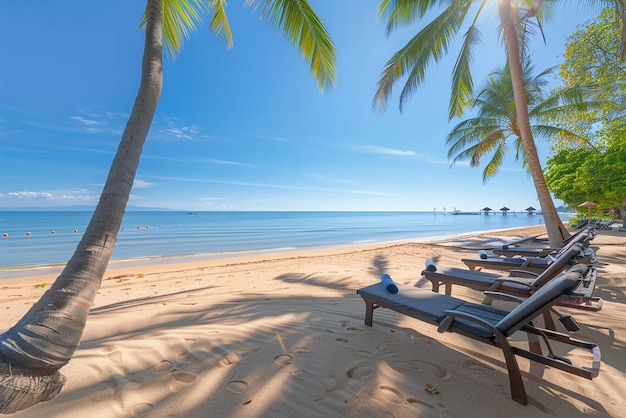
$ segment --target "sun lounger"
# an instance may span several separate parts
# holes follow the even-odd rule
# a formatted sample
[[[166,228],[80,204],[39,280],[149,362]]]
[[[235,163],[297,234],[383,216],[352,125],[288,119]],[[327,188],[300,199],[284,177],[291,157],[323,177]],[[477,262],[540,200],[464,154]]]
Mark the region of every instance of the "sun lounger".
[[[539,289],[510,312],[487,305],[468,302],[454,297],[433,292],[429,290],[398,284],[398,293],[394,294],[387,292],[381,282],[358,290],[366,305],[365,324],[372,327],[374,310],[383,307],[437,326],[439,332],[455,332],[484,343],[498,347],[502,350],[508,373],[512,399],[527,406],[528,400],[516,356],[520,356],[531,360],[590,380],[598,375],[601,361],[600,349],[596,344],[575,339],[566,334],[533,326],[531,320],[544,313],[565,296],[586,292],[584,278],[579,271],[568,271],[561,274]],[[583,349],[591,353],[591,367],[575,367],[570,361],[555,355],[551,340]],[[550,354],[545,355],[519,347],[508,338],[518,331],[534,337],[539,336],[547,346]]]
[[[499,270],[503,271],[518,270],[522,270],[540,273],[553,263],[554,259],[559,257],[562,253],[567,251],[573,246],[582,243],[573,241],[566,244],[563,248],[553,255],[551,254],[544,257],[514,257],[490,256],[483,253],[478,257],[468,258],[462,258],[461,261],[468,266],[470,270],[481,270],[482,268]],[[594,251],[590,248],[585,248],[580,256],[575,262],[583,264],[593,264],[596,260]],[[581,234],[582,238],[586,234]]]
[[[433,292],[439,292],[440,285],[444,285],[446,295],[450,295],[453,285],[463,286],[479,291],[494,291],[526,298],[570,266],[572,262],[583,251],[582,244],[573,244],[570,248],[561,254],[544,270],[540,274],[519,270],[510,270],[508,277],[499,274],[451,267],[442,267],[432,264],[422,272],[423,277],[431,282]],[[561,302],[565,306],[595,311],[599,311],[604,303],[601,298],[593,296],[597,274],[595,266],[578,264],[582,270],[593,269],[589,276],[591,281],[588,294],[581,300],[574,301],[570,300]]]
[[[513,256],[521,256],[544,257],[550,254],[555,254],[564,248],[551,248],[543,246],[531,247],[521,247],[517,245],[517,242],[506,244],[498,248],[493,248],[491,252],[497,255],[510,257]],[[564,240],[564,247],[571,243],[582,243],[586,249],[589,245],[589,243],[595,236],[595,232],[591,229],[587,228],[579,231]]]

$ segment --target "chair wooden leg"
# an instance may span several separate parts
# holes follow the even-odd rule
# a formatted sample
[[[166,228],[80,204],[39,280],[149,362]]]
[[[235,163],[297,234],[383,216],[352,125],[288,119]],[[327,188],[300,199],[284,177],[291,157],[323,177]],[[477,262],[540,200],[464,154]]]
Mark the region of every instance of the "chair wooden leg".
[[[523,405],[528,405],[528,401],[520,370],[513,351],[506,338],[503,334],[497,335],[496,336],[499,345],[502,350],[504,355],[508,373],[512,399]]]

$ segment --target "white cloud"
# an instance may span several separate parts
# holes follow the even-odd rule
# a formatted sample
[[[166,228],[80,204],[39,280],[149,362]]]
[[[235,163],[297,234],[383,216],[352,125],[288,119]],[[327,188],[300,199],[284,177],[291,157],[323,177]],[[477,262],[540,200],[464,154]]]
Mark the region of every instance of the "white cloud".
[[[20,191],[16,192],[11,192],[7,193],[7,197],[16,198],[23,199],[21,198],[30,199],[53,199],[53,195],[51,193],[45,192]]]
[[[156,183],[152,183],[144,180],[139,179],[135,179],[133,184],[133,188],[138,189],[143,189],[152,187],[157,184]]]
[[[90,195],[86,190],[68,191],[34,191],[25,190],[21,191],[9,192],[0,196],[5,198],[32,201],[41,201],[72,202],[80,201],[81,202],[93,202],[97,201],[98,196]]]
[[[413,156],[417,154],[413,151],[409,150],[401,150],[390,148],[372,145],[365,145],[363,146],[359,146],[354,149],[359,152],[365,153],[386,155],[407,156]]]

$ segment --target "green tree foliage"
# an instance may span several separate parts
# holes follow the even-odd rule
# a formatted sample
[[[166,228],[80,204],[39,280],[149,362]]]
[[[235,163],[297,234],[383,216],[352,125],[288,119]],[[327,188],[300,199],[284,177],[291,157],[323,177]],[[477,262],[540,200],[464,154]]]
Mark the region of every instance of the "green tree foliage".
[[[626,119],[626,65],[621,56],[621,17],[612,9],[606,9],[593,21],[570,36],[566,48],[565,61],[561,67],[561,77],[566,85],[584,84],[590,86],[591,99],[600,105],[588,111],[572,113],[555,121],[565,127],[578,133],[578,138],[560,137],[554,140],[552,147],[554,154],[548,161],[545,172],[546,181],[557,198],[574,207],[587,200],[591,200],[603,208],[612,209],[626,217]],[[580,142],[579,137],[587,137],[589,142]]]

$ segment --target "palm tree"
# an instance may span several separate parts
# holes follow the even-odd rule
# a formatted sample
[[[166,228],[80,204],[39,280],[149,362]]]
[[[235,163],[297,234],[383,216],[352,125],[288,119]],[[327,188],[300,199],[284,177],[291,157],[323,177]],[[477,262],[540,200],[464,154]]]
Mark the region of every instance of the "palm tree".
[[[469,118],[457,124],[447,136],[446,143],[449,147],[448,156],[453,162],[469,160],[472,167],[479,166],[483,157],[490,156],[483,170],[483,182],[497,174],[502,163],[503,157],[510,148],[515,149],[515,161],[522,159],[523,165],[527,169],[527,160],[518,123],[509,67],[506,67],[489,75],[485,86],[473,100],[470,107],[478,113],[476,117]],[[558,136],[587,141],[571,131],[549,123],[569,114],[573,111],[579,111],[596,103],[584,101],[585,87],[572,87],[556,90],[546,94],[544,90],[549,86],[546,77],[552,74],[555,67],[535,75],[533,66],[527,59],[523,65],[523,78],[529,110],[529,117],[532,123],[531,129],[535,138],[548,138]],[[511,147],[507,144],[512,138],[513,142]]]
[[[84,235],[63,271],[51,287],[17,324],[0,336],[0,413],[11,413],[52,398],[60,391],[65,379],[58,370],[70,360],[80,341],[92,303],[99,288],[114,246],[134,180],[142,149],[150,128],[162,87],[162,50],[163,44],[173,53],[179,50],[183,40],[200,24],[204,11],[211,13],[210,28],[217,34],[224,35],[229,47],[233,41],[225,11],[226,0],[208,0],[208,5],[199,0],[147,0],[143,23],[146,32],[140,87],[129,119],[124,131],[97,206]],[[265,0],[261,9],[261,16],[283,31],[284,35],[301,50],[304,59],[308,61],[319,88],[324,91],[335,79],[335,48],[325,28],[306,0]],[[257,6],[262,0],[246,0],[246,6]]]
[[[406,81],[400,95],[400,110],[405,102],[424,81],[426,69],[431,60],[437,62],[444,56],[467,18],[469,11],[476,11],[465,34],[460,51],[453,70],[449,117],[460,116],[471,101],[473,94],[473,82],[470,69],[474,48],[480,41],[481,35],[477,25],[478,18],[488,0],[382,0],[379,9],[379,15],[387,20],[388,33],[402,24],[410,24],[438,6],[444,10],[421,30],[387,62],[379,79],[373,105],[384,111],[395,83],[406,76]],[[499,0],[498,9],[509,65],[516,107],[517,119],[528,168],[532,177],[544,218],[550,245],[557,247],[562,246],[563,238],[568,235],[559,217],[546,184],[530,126],[520,60],[526,46],[526,35],[531,27],[529,19],[535,16],[540,23],[543,15],[539,7],[542,3],[550,5],[555,1],[538,2],[524,9],[525,2],[509,0]]]

